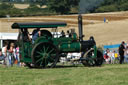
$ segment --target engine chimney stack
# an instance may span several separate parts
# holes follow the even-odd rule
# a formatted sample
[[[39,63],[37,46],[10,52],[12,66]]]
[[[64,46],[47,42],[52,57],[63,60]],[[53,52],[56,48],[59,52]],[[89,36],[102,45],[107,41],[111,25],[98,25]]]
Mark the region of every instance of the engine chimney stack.
[[[78,24],[79,36],[79,41],[83,41],[83,28],[82,25],[83,27],[82,23],[83,25],[82,20],[82,15],[80,15],[82,14],[78,15]]]

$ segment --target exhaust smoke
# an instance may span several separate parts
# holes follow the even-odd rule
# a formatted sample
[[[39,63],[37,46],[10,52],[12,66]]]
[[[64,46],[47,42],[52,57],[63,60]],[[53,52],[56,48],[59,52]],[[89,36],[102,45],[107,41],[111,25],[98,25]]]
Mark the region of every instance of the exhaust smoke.
[[[91,11],[103,2],[105,0],[80,0],[79,7],[79,12],[80,14],[87,13],[90,11]]]

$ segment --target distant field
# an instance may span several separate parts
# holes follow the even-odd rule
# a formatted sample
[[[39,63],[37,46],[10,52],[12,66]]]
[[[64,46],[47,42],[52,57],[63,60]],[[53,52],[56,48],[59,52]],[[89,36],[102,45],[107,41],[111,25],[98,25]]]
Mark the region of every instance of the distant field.
[[[14,4],[15,7],[20,9],[24,9],[29,7],[29,4]],[[45,5],[40,8],[46,8],[48,6]],[[39,5],[36,6],[41,7]]]
[[[29,7],[29,4],[14,4],[15,7],[20,9],[24,9]]]
[[[5,68],[7,67],[0,66],[0,85],[128,85],[128,66],[127,64],[119,65],[121,64],[116,64],[114,65],[104,65],[101,67],[85,67],[81,66],[77,67],[68,67],[62,68],[44,69],[29,69],[25,67],[11,67]]]
[[[86,14],[82,14],[83,18],[83,34],[85,35],[84,40],[90,39],[88,38],[93,35],[96,41],[97,45],[103,45],[118,44],[122,42],[122,41],[126,41],[127,43],[128,39],[127,37],[128,35],[128,17],[128,11],[124,12],[120,12],[104,13],[98,13]],[[3,32],[19,32],[16,30],[12,30],[11,27],[12,23],[17,22],[52,22],[50,21],[57,22],[66,22],[67,24],[67,26],[63,28],[59,28],[59,31],[64,30],[65,32],[70,29],[72,29],[72,28],[76,30],[76,33],[78,33],[78,15],[76,14],[74,15],[62,15],[46,16],[42,16],[24,17],[16,17],[4,18],[0,18],[0,31]],[[104,23],[104,19],[105,17],[108,21],[108,23]]]

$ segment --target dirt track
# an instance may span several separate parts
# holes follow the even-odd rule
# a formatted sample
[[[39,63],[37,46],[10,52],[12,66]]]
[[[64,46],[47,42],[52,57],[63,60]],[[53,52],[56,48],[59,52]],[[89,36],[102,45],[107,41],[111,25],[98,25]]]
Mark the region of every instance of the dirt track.
[[[85,38],[83,39],[87,40],[90,36],[94,36],[98,45],[109,44],[117,44],[121,42],[123,40],[127,41],[128,40],[127,35],[128,37],[128,12],[114,12],[112,13],[107,13],[91,14],[84,14],[83,17],[83,25]],[[77,16],[79,15],[65,15],[61,16],[44,16],[28,17],[24,17],[8,18],[1,18],[0,21],[0,32],[18,32],[16,31],[11,29],[11,24],[15,22],[37,22],[42,21],[40,22],[51,21],[62,21],[67,22],[68,26],[64,28],[60,28],[59,31],[63,29],[65,31],[71,28],[75,28],[75,29],[78,34],[78,29]],[[103,21],[105,16],[106,19],[108,19],[108,23],[104,23]]]

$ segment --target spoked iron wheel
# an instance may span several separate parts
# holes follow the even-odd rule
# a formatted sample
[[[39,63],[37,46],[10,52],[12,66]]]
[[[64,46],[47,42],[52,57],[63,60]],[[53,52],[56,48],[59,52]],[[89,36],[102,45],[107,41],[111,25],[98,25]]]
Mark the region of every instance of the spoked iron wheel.
[[[81,57],[83,58],[82,63],[84,66],[98,66],[102,65],[103,61],[103,56],[101,52],[97,50],[97,54],[96,58],[92,58],[93,55],[94,57],[94,49],[93,48],[89,50]]]
[[[36,45],[35,45],[32,51],[32,61],[35,67],[42,68],[51,67],[55,67],[56,64],[59,58],[58,55],[58,51],[56,47],[52,44],[47,42],[42,42],[44,43],[40,43]]]

